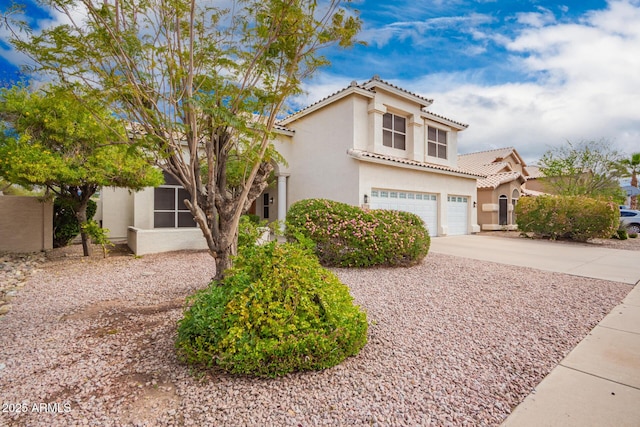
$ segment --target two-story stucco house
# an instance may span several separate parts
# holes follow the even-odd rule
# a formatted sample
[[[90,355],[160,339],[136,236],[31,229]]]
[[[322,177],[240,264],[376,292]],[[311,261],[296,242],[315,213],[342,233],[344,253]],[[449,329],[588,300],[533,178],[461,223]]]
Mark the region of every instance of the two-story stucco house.
[[[458,168],[458,133],[468,126],[428,111],[433,101],[393,85],[375,76],[363,84],[353,82],[347,87],[281,120],[277,126],[276,148],[287,161],[287,165],[276,165],[277,181],[256,200],[252,212],[269,221],[284,220],[288,207],[296,201],[308,198],[326,198],[372,209],[381,208],[402,210],[416,213],[424,220],[432,236],[466,234],[479,231],[476,214],[476,180],[485,176]],[[102,193],[103,210],[102,215],[103,226],[110,229],[112,238],[126,237],[135,253],[144,253],[189,248],[204,248],[204,240],[190,222],[179,218],[189,216],[181,202],[180,188],[170,183],[164,186],[131,194],[121,190],[105,189]],[[156,224],[155,218],[170,211],[174,212],[175,221]],[[174,194],[173,202],[165,200],[168,193]]]

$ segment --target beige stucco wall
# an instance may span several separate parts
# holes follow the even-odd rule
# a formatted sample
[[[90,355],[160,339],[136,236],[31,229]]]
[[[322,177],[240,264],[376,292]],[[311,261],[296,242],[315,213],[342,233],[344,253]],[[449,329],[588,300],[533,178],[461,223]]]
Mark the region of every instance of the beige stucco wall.
[[[373,99],[359,98],[360,103],[367,102],[368,120],[368,132],[366,143],[362,143],[360,139],[356,140],[355,148],[392,156],[457,168],[458,145],[457,130],[447,125],[425,117],[420,105],[380,88],[378,88]],[[406,117],[407,121],[406,144],[406,150],[400,150],[384,146],[382,142],[382,117],[384,113],[391,113]],[[447,131],[447,160],[428,156],[427,144],[428,126],[435,127]],[[360,123],[365,122],[364,116],[360,114]]]
[[[281,135],[277,139],[275,147],[287,161],[288,166],[279,168],[281,172],[290,174],[287,189],[288,196],[287,207],[299,200],[310,198],[326,198],[355,205],[358,201],[358,190],[357,183],[358,175],[357,162],[347,155],[347,150],[353,147],[354,135],[354,123],[364,118],[356,116],[356,112],[362,112],[362,104],[352,97],[336,101],[330,108],[319,110],[294,122],[288,126],[295,130],[294,138]]]
[[[0,251],[19,252],[34,252],[51,249],[53,245],[53,204],[49,202],[44,202],[35,197],[17,196],[8,196],[0,195]]]
[[[208,249],[205,238],[199,228],[167,228],[148,230],[140,229],[133,227],[129,227],[127,241],[128,245],[136,255],[141,255],[181,250],[203,250]]]
[[[127,228],[133,224],[134,194],[125,189],[110,187],[105,187],[101,189],[100,196],[102,227],[109,230],[109,238],[112,240],[125,239],[127,236]]]
[[[478,190],[478,223],[482,230],[492,231],[493,230],[516,229],[517,225],[515,223],[513,201],[519,199],[521,196],[520,182],[517,180],[508,183],[502,184],[495,189],[482,189]],[[502,195],[507,196],[507,225],[501,225],[499,221],[499,197]],[[514,190],[518,192],[518,197],[514,198]]]
[[[370,163],[362,161],[360,166],[359,195],[359,204],[363,203],[365,193],[370,196],[372,188],[434,193],[438,195],[438,215],[439,221],[437,234],[443,236],[448,234],[447,213],[447,196],[464,196],[469,198],[468,225],[468,232],[478,232],[476,209],[473,208],[473,202],[477,200],[476,195],[476,179],[443,174],[392,166]]]

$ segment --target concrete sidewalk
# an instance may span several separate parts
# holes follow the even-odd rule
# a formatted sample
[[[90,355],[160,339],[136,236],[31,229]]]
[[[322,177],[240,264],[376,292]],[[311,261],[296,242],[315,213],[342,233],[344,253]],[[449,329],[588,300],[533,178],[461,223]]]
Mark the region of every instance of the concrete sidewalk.
[[[566,427],[599,427],[640,426],[640,286],[634,286],[621,304],[613,309],[552,371],[503,423],[502,427]],[[471,258],[626,283],[636,285],[640,280],[640,252],[591,247],[587,245],[486,236],[459,236],[432,239],[431,252]]]

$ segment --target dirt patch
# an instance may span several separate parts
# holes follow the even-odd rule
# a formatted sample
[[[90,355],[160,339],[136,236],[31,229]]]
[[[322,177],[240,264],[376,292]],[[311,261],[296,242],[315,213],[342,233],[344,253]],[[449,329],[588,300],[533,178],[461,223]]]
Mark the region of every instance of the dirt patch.
[[[175,416],[179,410],[180,400],[176,392],[176,385],[164,378],[160,378],[144,373],[136,373],[121,377],[120,382],[125,385],[134,390],[135,398],[122,406],[120,414],[121,419],[127,424],[140,425],[144,424],[144,421],[157,418],[159,414],[165,413],[170,416]]]

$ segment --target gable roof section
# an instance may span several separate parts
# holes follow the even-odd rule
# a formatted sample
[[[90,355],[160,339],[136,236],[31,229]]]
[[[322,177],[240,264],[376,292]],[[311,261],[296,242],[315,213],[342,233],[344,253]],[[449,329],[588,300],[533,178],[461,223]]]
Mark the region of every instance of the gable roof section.
[[[433,102],[433,99],[429,99],[399,87],[381,79],[378,75],[374,75],[371,79],[361,85],[366,89],[375,91],[375,88],[381,88],[387,91],[395,94],[403,98],[408,99],[418,104],[423,108],[430,106]]]
[[[498,162],[492,163],[486,165],[482,165],[471,169],[478,173],[485,175],[490,175],[499,173],[504,172],[509,172],[513,171],[512,166],[507,162]],[[464,166],[466,165],[461,165],[459,160],[459,166]]]
[[[487,177],[477,181],[477,188],[482,189],[488,188],[493,189],[497,188],[501,184],[517,180],[521,183],[524,183],[528,174],[525,163],[513,147],[508,147],[497,149],[460,155],[458,157],[458,167],[477,173],[483,174]],[[523,173],[514,170],[510,163],[504,160],[511,155],[517,163],[522,165],[523,169]]]
[[[289,115],[278,122],[279,125],[284,126],[309,114],[343,98],[349,95],[356,93],[369,98],[374,98],[374,92],[364,88],[359,85],[353,80],[348,88],[344,88],[294,113]]]
[[[283,127],[313,112],[323,108],[341,99],[353,94],[357,94],[369,98],[374,98],[377,89],[381,89],[419,105],[422,112],[421,116],[450,126],[459,130],[467,129],[468,125],[425,110],[429,106],[433,103],[433,100],[422,96],[399,87],[383,80],[375,74],[371,79],[361,84],[354,81],[347,87],[340,90],[298,111],[287,116],[277,123]]]
[[[499,185],[510,182],[515,180],[519,180],[521,184],[525,182],[525,179],[521,173],[517,171],[512,171],[508,172],[503,172],[487,176],[486,178],[477,181],[477,189],[483,189],[487,188],[492,189],[496,189]]]
[[[413,169],[437,172],[453,175],[471,178],[485,178],[485,175],[472,172],[458,168],[454,168],[446,166],[429,163],[421,162],[414,160],[392,156],[379,154],[367,151],[354,149],[350,149],[346,151],[348,155],[357,160],[368,161],[373,163],[384,164],[391,166],[398,166]]]
[[[511,155],[515,158],[518,163],[525,167],[525,163],[513,147],[503,148],[479,152],[464,154],[458,156],[458,164],[463,167],[472,170],[493,163],[501,162]]]

